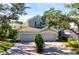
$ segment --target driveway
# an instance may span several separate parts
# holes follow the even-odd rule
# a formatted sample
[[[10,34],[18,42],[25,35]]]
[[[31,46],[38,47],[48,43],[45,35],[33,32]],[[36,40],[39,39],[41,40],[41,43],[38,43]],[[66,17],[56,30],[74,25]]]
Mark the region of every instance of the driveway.
[[[35,49],[35,45],[34,42],[30,42],[26,43],[28,42],[24,43],[20,42],[22,43],[15,43],[15,44],[12,48],[8,50],[6,54],[3,55],[41,55],[37,53],[36,53]],[[74,55],[76,53],[74,53],[66,47],[62,44],[64,43],[58,42],[45,42],[45,44],[44,51],[42,55]]]

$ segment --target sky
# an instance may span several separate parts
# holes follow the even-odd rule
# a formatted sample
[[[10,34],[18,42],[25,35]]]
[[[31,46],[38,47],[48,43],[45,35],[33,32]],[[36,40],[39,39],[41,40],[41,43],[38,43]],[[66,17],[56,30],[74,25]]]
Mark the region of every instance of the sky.
[[[67,10],[69,9],[65,8],[64,3],[27,3],[26,6],[29,7],[30,7],[30,9],[26,9],[26,11],[28,14],[24,16],[21,16],[19,20],[25,22],[30,18],[34,16],[38,15],[42,16],[46,10],[48,10],[53,7],[58,10],[60,10],[64,12],[64,13],[69,11]]]

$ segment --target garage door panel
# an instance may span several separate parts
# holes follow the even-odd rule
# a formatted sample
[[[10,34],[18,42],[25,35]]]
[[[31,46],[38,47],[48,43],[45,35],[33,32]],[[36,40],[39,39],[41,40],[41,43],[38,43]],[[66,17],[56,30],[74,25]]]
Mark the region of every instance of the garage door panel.
[[[35,41],[35,38],[36,34],[20,34],[20,40],[23,41]],[[56,41],[57,35],[55,34],[41,34],[43,39],[45,40],[43,41]]]
[[[43,39],[45,40],[43,41],[56,41],[57,36],[52,34],[41,34]]]
[[[20,36],[20,40],[23,41],[34,41],[35,39],[35,35],[31,34],[21,34]]]

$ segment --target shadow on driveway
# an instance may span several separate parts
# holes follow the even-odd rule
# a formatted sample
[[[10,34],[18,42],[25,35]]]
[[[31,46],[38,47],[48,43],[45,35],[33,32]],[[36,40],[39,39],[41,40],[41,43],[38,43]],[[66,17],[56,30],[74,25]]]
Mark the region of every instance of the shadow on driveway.
[[[35,46],[34,42],[30,42],[26,43],[24,42],[20,42],[22,43],[15,43],[15,45],[10,49],[6,52],[7,53],[3,55],[39,55],[39,54],[35,52]],[[51,44],[46,43],[44,48],[44,52],[40,55],[77,55],[68,49],[66,48],[68,47],[64,47],[63,44],[56,44],[59,42],[55,43],[57,42],[52,43],[48,42]]]
[[[47,55],[76,55],[72,52],[68,52],[64,51],[66,49],[54,47],[49,47],[51,48],[46,48],[44,49],[44,53],[42,54]]]

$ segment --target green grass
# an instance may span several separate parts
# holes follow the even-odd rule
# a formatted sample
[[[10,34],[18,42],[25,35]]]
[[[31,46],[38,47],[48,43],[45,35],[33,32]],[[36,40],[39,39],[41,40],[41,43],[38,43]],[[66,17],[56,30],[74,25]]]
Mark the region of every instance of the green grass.
[[[2,41],[0,41],[0,53],[4,51],[5,51],[13,46],[13,43]]]

